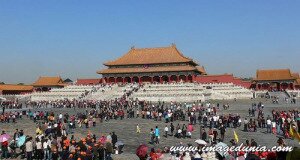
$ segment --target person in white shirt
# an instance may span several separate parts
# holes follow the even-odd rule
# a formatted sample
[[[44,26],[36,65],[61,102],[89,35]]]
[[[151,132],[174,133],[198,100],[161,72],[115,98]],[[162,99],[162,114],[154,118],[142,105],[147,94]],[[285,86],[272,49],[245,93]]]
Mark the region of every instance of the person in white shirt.
[[[39,138],[36,138],[36,153],[37,157],[35,158],[39,159],[42,159],[43,157],[43,145]]]
[[[164,129],[165,133],[165,137],[167,138],[169,129],[168,128],[167,124]]]
[[[59,116],[59,120],[62,120],[63,116],[60,112]]]
[[[276,122],[274,121],[270,124],[272,124],[272,130],[273,134],[276,134]]]
[[[49,139],[44,139],[43,142],[44,158],[44,160],[51,160],[52,158],[50,152],[51,140]]]
[[[33,160],[32,153],[33,155],[33,148],[32,137],[30,137],[29,140],[27,140],[26,144],[25,142],[25,147],[27,160]]]
[[[181,138],[182,134],[182,131],[180,127],[177,131],[177,138]]]

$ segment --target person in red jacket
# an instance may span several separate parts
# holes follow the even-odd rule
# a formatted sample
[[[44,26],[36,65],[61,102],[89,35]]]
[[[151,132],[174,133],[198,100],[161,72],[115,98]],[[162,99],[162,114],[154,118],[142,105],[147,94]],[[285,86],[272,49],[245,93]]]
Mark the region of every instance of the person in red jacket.
[[[8,157],[8,141],[5,141],[1,143],[2,155],[3,158],[7,159]]]

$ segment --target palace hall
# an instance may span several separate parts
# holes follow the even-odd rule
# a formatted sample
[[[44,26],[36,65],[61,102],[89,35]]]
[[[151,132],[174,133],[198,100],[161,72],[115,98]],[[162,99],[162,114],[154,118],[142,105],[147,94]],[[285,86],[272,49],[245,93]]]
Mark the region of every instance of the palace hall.
[[[206,75],[206,72],[203,66],[199,66],[194,60],[185,56],[178,50],[174,44],[168,47],[150,48],[136,48],[132,47],[126,54],[115,60],[104,63],[107,68],[99,71],[96,73],[102,74],[104,83],[130,83],[135,82],[139,83],[148,82],[156,82],[160,83],[167,82],[194,82],[197,76],[202,75]]]

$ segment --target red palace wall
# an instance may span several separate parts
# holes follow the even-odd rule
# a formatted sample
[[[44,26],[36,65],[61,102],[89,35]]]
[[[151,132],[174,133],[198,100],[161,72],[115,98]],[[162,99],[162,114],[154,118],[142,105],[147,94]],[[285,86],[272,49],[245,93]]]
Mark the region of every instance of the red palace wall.
[[[242,86],[246,88],[250,88],[251,82],[244,81],[240,80],[242,79],[236,78],[232,75],[230,74],[226,74],[224,75],[213,75],[201,76],[197,76],[195,80],[196,82],[203,83],[233,83],[233,84]]]

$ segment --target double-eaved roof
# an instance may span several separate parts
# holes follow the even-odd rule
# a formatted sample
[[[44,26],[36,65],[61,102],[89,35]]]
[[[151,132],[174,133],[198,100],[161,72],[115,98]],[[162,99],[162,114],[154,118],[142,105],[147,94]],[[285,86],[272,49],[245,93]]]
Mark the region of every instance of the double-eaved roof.
[[[175,45],[173,45],[168,47],[148,48],[131,48],[131,50],[127,53],[116,60],[104,63],[104,65],[108,66],[123,65],[141,65],[154,64],[175,63],[191,62],[195,64],[197,64],[191,59],[186,57],[177,49]]]
[[[149,48],[131,48],[128,53],[113,61],[107,62],[103,64],[110,67],[96,72],[99,74],[121,73],[141,73],[162,72],[188,71],[194,71],[202,74],[206,74],[205,70],[202,66],[198,66],[198,64],[191,59],[185,56],[177,49],[175,45],[172,45],[167,47]],[[163,65],[167,63],[169,65]],[[177,65],[182,64],[184,65]]]

